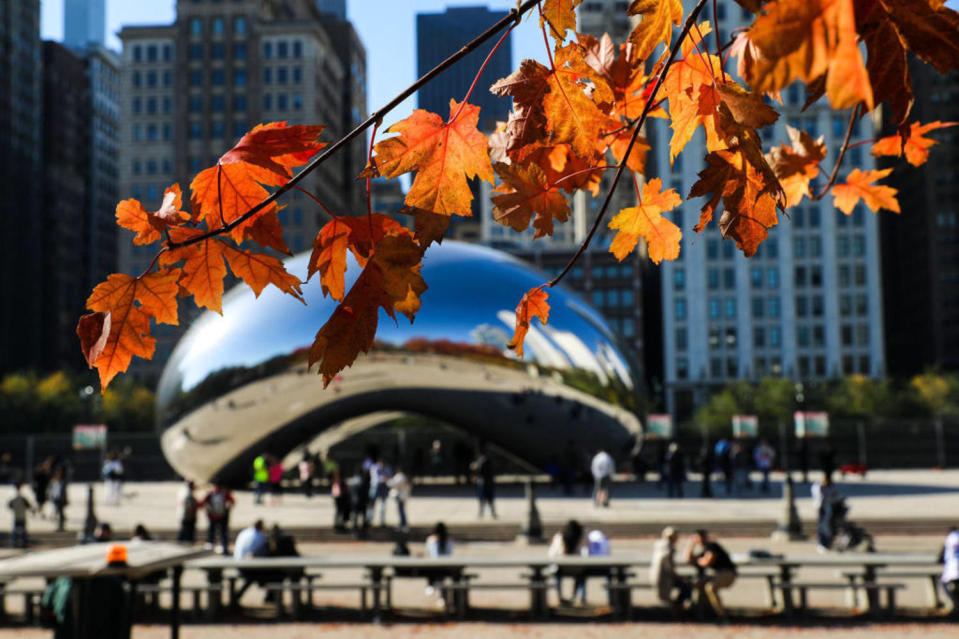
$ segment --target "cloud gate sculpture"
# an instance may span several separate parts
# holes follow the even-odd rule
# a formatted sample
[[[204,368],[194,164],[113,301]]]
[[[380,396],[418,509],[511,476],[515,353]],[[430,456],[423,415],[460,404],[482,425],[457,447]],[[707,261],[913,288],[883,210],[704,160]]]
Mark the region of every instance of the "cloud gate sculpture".
[[[363,416],[388,411],[419,415],[442,420],[543,469],[570,441],[585,449],[601,447],[622,458],[642,441],[642,427],[635,413],[641,384],[637,371],[600,315],[577,296],[561,287],[550,291],[550,324],[532,323],[525,344],[525,359],[519,360],[506,346],[513,332],[515,305],[525,291],[545,281],[543,275],[502,251],[450,241],[427,250],[422,273],[429,286],[414,325],[401,316],[398,326],[382,313],[375,347],[323,389],[321,377],[307,369],[308,352],[315,334],[336,304],[322,295],[317,277],[303,288],[307,306],[269,287],[258,300],[244,284],[224,296],[223,316],[206,311],[183,336],[165,368],[157,393],[157,417],[164,453],[176,472],[195,481],[245,482],[254,457],[265,450],[281,456],[322,434],[334,439],[356,436],[356,429],[340,427]],[[301,254],[286,262],[291,272],[305,278],[309,254]],[[346,276],[349,286],[360,269],[352,262]]]

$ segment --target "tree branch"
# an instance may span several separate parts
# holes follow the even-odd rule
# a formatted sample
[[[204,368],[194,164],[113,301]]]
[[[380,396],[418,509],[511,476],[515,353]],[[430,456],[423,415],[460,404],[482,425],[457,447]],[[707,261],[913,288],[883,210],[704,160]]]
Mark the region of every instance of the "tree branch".
[[[298,173],[286,183],[269,196],[227,225],[178,243],[168,243],[168,248],[178,248],[204,241],[212,237],[226,233],[266,208],[292,189],[309,174],[335,153],[350,142],[392,110],[437,76],[476,49],[504,28],[519,21],[523,15],[539,4],[540,0],[527,0],[480,35],[417,80],[380,109],[370,115],[368,119],[341,138],[327,147]]]
[[[552,287],[559,283],[588,247],[603,220],[612,198],[643,125],[656,99],[657,94],[666,75],[677,55],[682,44],[708,0],[699,0],[690,13],[676,42],[672,48],[666,61],[658,76],[653,89],[636,124],[627,147],[595,221],[583,242],[561,272],[546,285]]]
[[[846,151],[849,147],[849,144],[854,125],[860,110],[862,106],[858,106],[853,109],[841,148],[832,172],[827,183],[824,187],[821,192],[810,198],[814,201],[820,201],[829,191],[835,182]]]

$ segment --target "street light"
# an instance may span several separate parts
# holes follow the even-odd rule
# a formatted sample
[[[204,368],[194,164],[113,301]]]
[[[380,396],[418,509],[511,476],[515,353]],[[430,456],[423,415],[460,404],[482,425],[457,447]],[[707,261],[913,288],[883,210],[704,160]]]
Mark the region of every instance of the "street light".
[[[787,430],[784,423],[780,422],[780,436],[782,444],[783,468],[785,477],[784,486],[784,512],[772,537],[792,541],[796,541],[805,539],[795,503],[795,489],[792,476],[789,452]],[[804,387],[801,381],[795,384],[795,398],[798,406],[802,407],[804,400]]]

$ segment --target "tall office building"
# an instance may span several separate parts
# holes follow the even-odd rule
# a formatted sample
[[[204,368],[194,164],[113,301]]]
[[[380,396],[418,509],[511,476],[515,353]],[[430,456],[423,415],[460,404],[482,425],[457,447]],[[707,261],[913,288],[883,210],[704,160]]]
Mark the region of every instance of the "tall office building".
[[[875,376],[885,374],[879,234],[879,217],[890,213],[875,214],[858,206],[850,217],[832,207],[832,197],[816,202],[807,199],[783,215],[755,256],[746,260],[731,240],[722,240],[715,221],[698,237],[691,229],[698,218],[702,198],[686,201],[676,212],[666,215],[679,225],[684,235],[679,259],[662,266],[662,294],[665,391],[667,407],[675,415],[686,416],[706,398],[710,389],[738,379],[757,379],[767,375],[782,375],[798,380],[819,380],[851,373]],[[806,131],[815,138],[823,135],[831,153],[821,165],[831,167],[846,130],[850,113],[832,113],[825,100],[804,111],[801,87],[795,83],[782,93],[785,102],[779,122],[764,131],[764,148],[786,141],[785,124]],[[671,167],[667,156],[671,130],[660,120],[650,122],[651,176],[662,176],[665,187],[674,187],[685,197],[696,180],[707,150],[700,130]],[[751,15],[730,0],[717,0],[718,28],[723,37],[751,21]],[[847,152],[840,179],[855,167],[867,170],[875,167],[874,159],[860,146]],[[874,137],[875,124],[867,118],[859,120],[853,131],[853,142]],[[812,186],[821,189],[824,177]],[[728,65],[734,74],[735,59]]]
[[[91,45],[106,45],[106,25],[105,0],[64,0],[64,44],[73,49],[84,49]]]
[[[340,20],[346,21],[347,17],[347,4],[346,0],[317,0],[317,6],[321,13],[322,13],[334,16]]]
[[[211,165],[256,123],[274,121],[326,125],[322,140],[338,140],[350,124],[344,117],[344,85],[354,82],[353,68],[345,64],[314,0],[242,0],[228,3],[211,0],[180,0],[173,25],[125,27],[119,35],[123,43],[120,166],[120,198],[137,197],[149,209],[156,209],[166,186],[178,181],[185,190],[196,173]],[[283,199],[287,206],[279,212],[287,244],[294,253],[308,249],[326,218],[303,193],[294,192]],[[315,194],[334,212],[350,213],[350,186],[363,164],[347,169],[343,162],[330,161],[311,174],[301,185]],[[132,373],[155,380],[183,329],[164,325],[156,327],[157,351],[152,362],[135,361]],[[121,269],[129,273],[140,273],[152,260],[157,247],[134,247],[125,231],[119,240]],[[187,303],[180,316],[181,326],[188,325],[195,313]]]
[[[959,167],[959,136],[954,128],[930,133],[940,144],[932,148],[929,162],[920,167],[913,167],[904,160],[881,158],[880,164],[896,167],[887,182],[900,190],[901,215],[883,215],[880,219],[883,256],[883,285],[885,296],[886,343],[889,372],[896,375],[913,375],[933,366],[952,371],[959,369],[959,276],[959,187],[956,178]],[[921,123],[959,121],[959,72],[943,76],[930,66],[913,60],[910,65],[916,99],[910,119]]]
[[[0,373],[38,365],[42,351],[41,333],[35,329],[41,319],[43,290],[37,285],[41,277],[44,244],[41,208],[42,174],[42,50],[39,26],[39,0],[0,0],[0,173],[4,180],[4,195],[0,200],[0,225],[4,230],[0,235],[0,296],[7,312],[0,314]]]

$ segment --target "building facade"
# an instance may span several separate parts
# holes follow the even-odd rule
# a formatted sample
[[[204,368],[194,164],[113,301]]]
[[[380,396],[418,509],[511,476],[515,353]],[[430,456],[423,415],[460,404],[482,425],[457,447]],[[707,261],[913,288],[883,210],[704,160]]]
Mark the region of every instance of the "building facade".
[[[344,135],[350,122],[344,121],[344,85],[351,83],[351,66],[345,66],[330,34],[331,22],[325,22],[313,0],[243,0],[228,3],[209,0],[179,0],[174,25],[127,27],[119,33],[123,43],[120,166],[120,198],[136,197],[149,209],[156,209],[167,186],[178,181],[185,192],[194,175],[212,164],[248,130],[261,121],[326,125],[322,140],[333,141]],[[352,182],[364,164],[347,169],[345,163],[333,160],[321,166],[300,184],[337,213],[349,214]],[[283,199],[287,206],[278,212],[288,246],[294,252],[306,250],[326,218],[304,194],[295,191]],[[154,381],[183,329],[196,314],[186,303],[180,316],[181,327],[157,326],[157,351],[152,362],[135,361],[131,373]],[[157,247],[134,247],[127,232],[121,232],[119,242],[121,269],[129,273],[141,273],[152,260]]]
[[[959,187],[956,178],[959,162],[959,135],[953,127],[928,134],[940,143],[931,150],[930,162],[915,168],[903,160],[882,158],[881,164],[896,167],[887,182],[900,190],[901,215],[884,215],[879,219],[882,237],[886,340],[889,373],[897,375],[913,375],[929,368],[959,370],[959,299],[956,295],[959,279]],[[928,65],[913,61],[910,65],[916,99],[910,119],[922,123],[959,121],[959,74],[941,75]]]
[[[42,81],[42,49],[39,25],[40,0],[0,0],[0,173],[5,180],[4,197],[0,199],[0,223],[5,230],[0,236],[0,298],[9,311],[0,315],[0,373],[38,365],[42,351],[41,332],[35,329],[41,320],[43,292],[37,283],[41,280],[44,247],[42,205]]]
[[[690,200],[668,216],[684,230],[680,258],[661,267],[665,398],[668,410],[683,418],[706,399],[711,389],[739,379],[755,380],[769,374],[801,380],[819,380],[852,373],[879,376],[885,374],[878,216],[859,205],[850,217],[832,207],[832,197],[816,202],[806,199],[783,215],[755,256],[745,259],[732,240],[722,240],[715,220],[699,237],[691,230],[698,219],[702,198]],[[844,136],[850,113],[832,113],[825,100],[802,111],[805,98],[798,83],[783,91],[784,104],[778,123],[764,130],[764,148],[787,141],[785,125],[804,130],[815,138],[823,136],[830,153],[821,165],[831,168]],[[658,176],[685,197],[696,180],[706,153],[704,138],[700,130],[671,166],[667,157],[671,130],[656,119],[649,124],[651,176]],[[723,37],[752,20],[750,14],[729,0],[718,0],[718,29]],[[853,168],[872,169],[876,163],[862,146],[849,150],[838,177],[842,178]],[[853,129],[852,142],[874,138],[877,123],[865,117]],[[823,187],[825,176],[813,182],[812,191]],[[735,60],[727,71],[735,74]]]
[[[64,0],[64,45],[72,49],[85,49],[91,45],[105,46],[106,41],[106,15],[105,8],[106,0]]]

